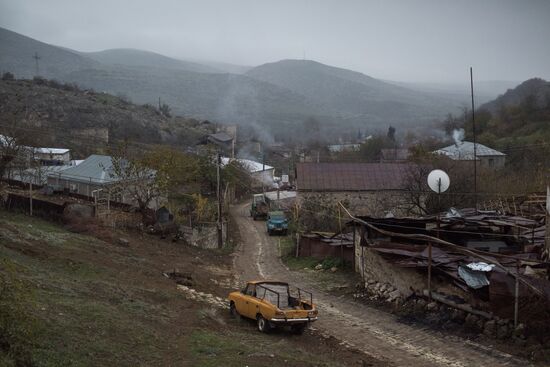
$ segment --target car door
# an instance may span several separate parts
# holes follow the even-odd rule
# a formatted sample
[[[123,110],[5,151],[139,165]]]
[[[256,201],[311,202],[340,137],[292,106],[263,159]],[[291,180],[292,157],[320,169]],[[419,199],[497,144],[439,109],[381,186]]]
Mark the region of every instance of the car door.
[[[257,314],[262,312],[261,311],[261,299],[259,299],[261,291],[261,287],[256,287],[255,285],[252,295],[250,295],[248,301],[247,305],[248,307],[247,312],[250,316],[248,317],[255,319]]]
[[[255,312],[251,312],[252,308],[251,309],[252,300],[254,299],[256,291],[256,285],[249,283],[243,292],[241,299],[241,304],[239,308],[238,307],[238,312],[243,316],[255,319]]]

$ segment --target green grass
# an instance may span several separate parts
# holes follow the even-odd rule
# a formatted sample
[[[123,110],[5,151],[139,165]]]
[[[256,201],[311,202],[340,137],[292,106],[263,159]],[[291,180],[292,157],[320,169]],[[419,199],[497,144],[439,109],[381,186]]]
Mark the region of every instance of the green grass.
[[[310,352],[306,351],[286,335],[266,335],[253,330],[247,333],[238,331],[218,331],[196,330],[191,335],[188,342],[192,358],[193,366],[207,367],[228,366],[226,367],[259,366],[338,366],[342,364],[328,361],[321,356],[315,355]]]
[[[178,296],[154,289],[150,289],[138,279],[134,281],[130,277],[120,278],[123,271],[138,274],[142,268],[141,260],[119,253],[116,247],[89,236],[69,232],[57,225],[23,215],[0,211],[0,259],[8,259],[17,266],[17,277],[32,288],[34,303],[28,306],[28,313],[37,318],[37,330],[32,351],[32,358],[36,366],[112,366],[161,365],[169,344],[160,337],[161,329],[177,317],[178,310],[170,309],[162,304]],[[10,365],[9,356],[2,355],[0,350],[0,365]],[[5,269],[0,268],[0,275],[5,274]]]

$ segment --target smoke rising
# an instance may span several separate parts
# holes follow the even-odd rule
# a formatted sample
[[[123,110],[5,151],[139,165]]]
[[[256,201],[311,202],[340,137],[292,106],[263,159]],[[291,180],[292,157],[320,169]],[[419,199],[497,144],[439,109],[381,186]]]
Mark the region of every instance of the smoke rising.
[[[454,129],[452,135],[454,141],[456,145],[460,145],[464,139],[464,135],[465,133],[464,129],[460,128],[462,129]]]

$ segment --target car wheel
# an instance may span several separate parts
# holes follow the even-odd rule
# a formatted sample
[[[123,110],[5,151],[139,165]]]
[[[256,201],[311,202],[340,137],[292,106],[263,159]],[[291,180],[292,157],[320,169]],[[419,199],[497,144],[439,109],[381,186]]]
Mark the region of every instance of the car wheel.
[[[268,320],[267,320],[261,315],[259,315],[257,319],[257,323],[258,329],[260,332],[267,333],[270,329],[271,328]]]
[[[231,302],[229,307],[230,315],[235,318],[238,318],[240,316],[238,312],[234,303],[235,302]]]
[[[299,335],[303,334],[306,328],[307,328],[307,324],[300,324],[296,325],[292,325],[291,328],[291,332],[294,334]]]

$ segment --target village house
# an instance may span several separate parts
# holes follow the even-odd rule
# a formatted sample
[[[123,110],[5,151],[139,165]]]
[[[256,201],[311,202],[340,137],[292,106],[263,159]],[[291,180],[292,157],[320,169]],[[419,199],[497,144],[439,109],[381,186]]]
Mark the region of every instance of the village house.
[[[276,187],[274,174],[275,168],[271,166],[262,163],[247,159],[234,159],[226,157],[222,157],[221,160],[222,166],[225,166],[231,162],[235,161],[244,169],[245,169],[252,179],[254,187],[260,187],[264,186],[269,188]]]
[[[405,163],[302,163],[296,164],[296,187],[298,194],[298,201],[313,200],[329,203],[335,203],[339,201],[345,203],[354,214],[361,215],[383,216],[390,215],[406,215],[411,214],[408,209],[407,200],[409,192],[407,186],[410,175],[418,169],[418,165]]]
[[[69,165],[71,160],[71,155],[69,149],[61,148],[30,148],[32,152],[34,159],[39,162],[43,166],[58,166]]]
[[[132,198],[124,191],[117,193],[111,193],[111,188],[120,180],[115,173],[111,156],[97,155],[91,155],[79,164],[57,172],[49,174],[47,178],[47,184],[56,191],[64,191],[74,195],[80,196],[89,200],[96,200],[100,199],[125,204],[136,205]],[[148,205],[152,209],[160,208],[162,199],[159,198]],[[154,170],[150,173],[154,176]]]
[[[481,166],[497,169],[504,167],[505,164],[506,154],[505,154],[482,144],[476,143],[475,146],[475,155]],[[463,161],[470,161],[474,160],[474,143],[466,141],[459,141],[454,144],[437,150],[432,153],[442,155],[454,160]]]
[[[400,163],[407,162],[411,154],[409,149],[403,148],[388,148],[384,149],[381,149],[380,163]]]

